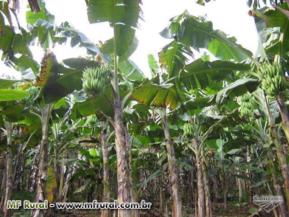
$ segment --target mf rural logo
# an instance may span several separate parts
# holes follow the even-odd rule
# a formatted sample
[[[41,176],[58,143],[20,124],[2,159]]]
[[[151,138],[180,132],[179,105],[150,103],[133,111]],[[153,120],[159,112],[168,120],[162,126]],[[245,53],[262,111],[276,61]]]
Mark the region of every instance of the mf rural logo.
[[[269,213],[274,209],[279,206],[284,202],[282,196],[270,196],[272,195],[266,196],[261,196],[255,195],[253,198],[253,203],[258,206],[263,210],[268,213]]]

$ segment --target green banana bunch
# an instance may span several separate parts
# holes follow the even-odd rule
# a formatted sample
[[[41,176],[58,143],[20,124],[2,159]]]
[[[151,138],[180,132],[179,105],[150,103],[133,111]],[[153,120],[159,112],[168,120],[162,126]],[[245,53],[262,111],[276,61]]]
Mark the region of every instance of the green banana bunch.
[[[284,76],[281,65],[279,64],[264,64],[260,67],[259,72],[261,76],[261,84],[262,88],[269,96],[273,97],[277,96],[280,92],[284,91],[285,87]]]
[[[247,117],[251,118],[253,117],[254,107],[255,107],[254,100],[253,96],[248,93],[240,97],[240,105],[239,110],[241,117]]]
[[[82,77],[83,85],[83,89],[84,89],[86,93],[93,96],[101,94],[105,89],[109,83],[110,81],[111,70],[110,69],[108,66],[99,66],[101,67],[91,68],[86,68],[83,73],[83,79]]]
[[[191,123],[185,123],[183,126],[184,135],[187,136],[189,136],[193,134],[193,127]]]

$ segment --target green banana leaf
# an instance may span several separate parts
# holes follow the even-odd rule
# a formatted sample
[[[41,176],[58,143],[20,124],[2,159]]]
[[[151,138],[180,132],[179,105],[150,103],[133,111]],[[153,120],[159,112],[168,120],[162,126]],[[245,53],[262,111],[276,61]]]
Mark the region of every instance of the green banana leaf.
[[[205,19],[189,15],[187,11],[179,16],[172,18],[169,27],[168,27],[162,31],[161,35],[166,38],[173,38],[176,40],[194,48],[194,49],[198,50],[202,48],[208,49],[212,54],[224,60],[232,60],[241,61],[252,58],[252,53],[240,45],[236,43],[236,39],[232,37],[228,37],[225,33],[219,30],[214,30],[212,22],[204,20]]]

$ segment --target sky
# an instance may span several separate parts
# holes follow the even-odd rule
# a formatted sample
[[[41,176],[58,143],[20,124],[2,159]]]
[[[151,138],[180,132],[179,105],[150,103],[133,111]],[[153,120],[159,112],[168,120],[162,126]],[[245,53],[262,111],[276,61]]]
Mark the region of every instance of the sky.
[[[211,2],[205,7],[195,4],[193,0],[143,0],[143,20],[139,23],[139,27],[136,33],[136,37],[138,38],[139,44],[137,49],[131,58],[145,74],[149,75],[149,70],[147,58],[150,53],[157,57],[158,52],[170,41],[163,39],[159,34],[169,23],[170,18],[180,14],[186,10],[190,13],[196,16],[205,16],[207,20],[213,21],[214,29],[219,29],[231,36],[235,36],[240,44],[254,53],[256,51],[258,38],[253,18],[247,15],[249,10],[245,0],[219,0]],[[85,0],[46,0],[46,7],[55,16],[57,25],[66,20],[77,29],[84,34],[94,42],[104,41],[112,37],[112,30],[107,23],[94,24],[90,25],[87,18]],[[54,51],[59,60],[85,55],[85,50],[72,48],[65,46],[57,46]],[[34,55],[36,59],[40,60],[42,56],[38,48],[33,48]],[[0,64],[0,74],[3,69]]]

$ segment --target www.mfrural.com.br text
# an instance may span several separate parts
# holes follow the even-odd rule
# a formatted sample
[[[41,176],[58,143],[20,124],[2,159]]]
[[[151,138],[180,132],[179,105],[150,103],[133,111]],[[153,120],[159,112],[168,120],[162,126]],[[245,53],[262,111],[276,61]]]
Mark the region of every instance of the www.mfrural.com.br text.
[[[98,210],[107,209],[146,209],[151,209],[152,203],[142,200],[140,203],[136,202],[130,202],[118,203],[117,201],[111,202],[99,202],[96,200],[91,201],[93,202],[53,202],[51,203],[46,200],[43,202],[32,202],[28,200],[10,200],[7,204],[7,209],[24,209],[28,210],[39,209],[47,209],[52,208],[60,210],[69,210],[73,209],[84,210],[90,210],[94,209]]]

